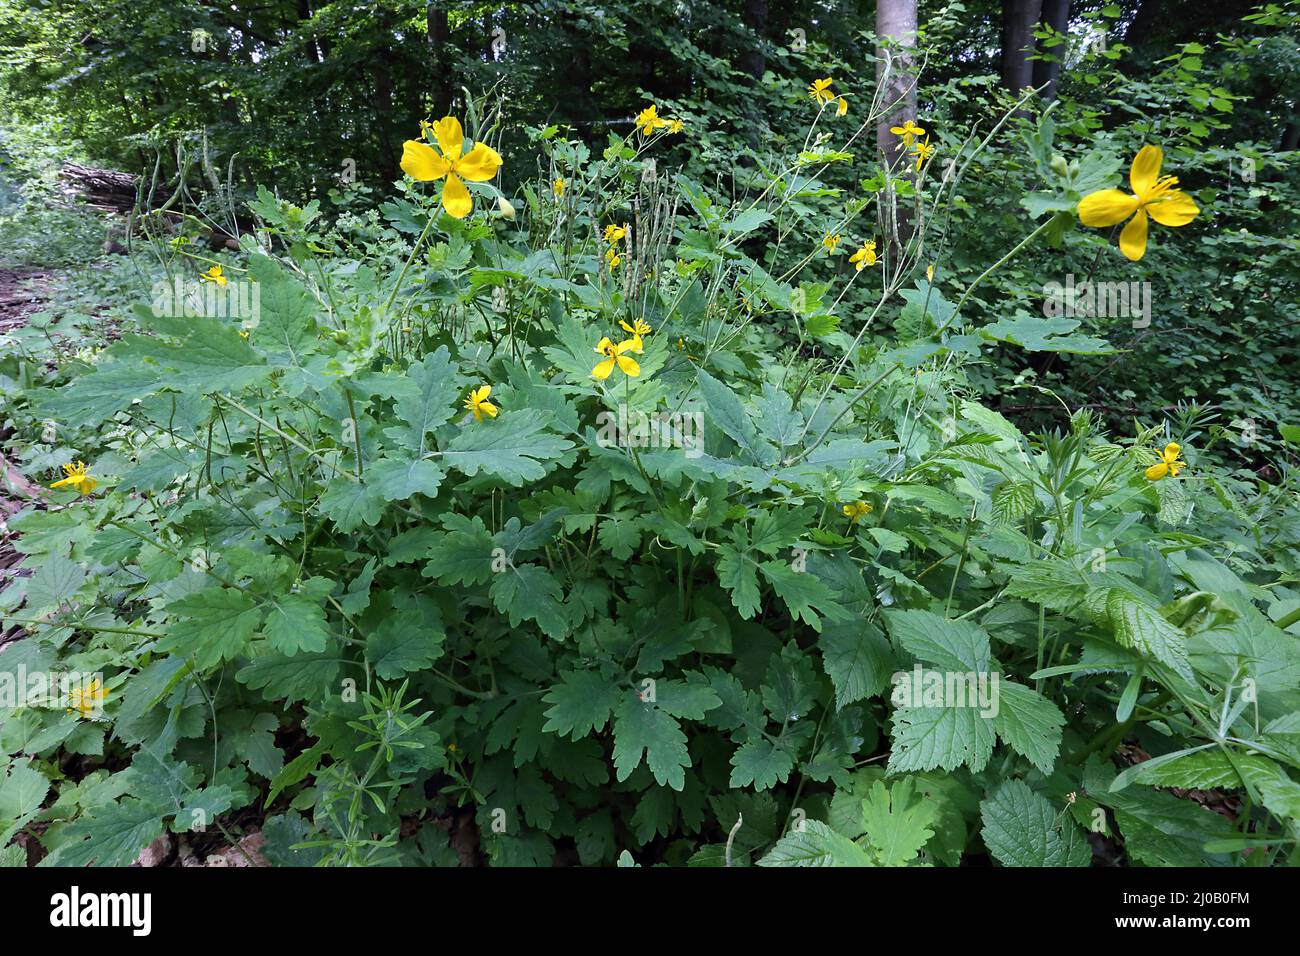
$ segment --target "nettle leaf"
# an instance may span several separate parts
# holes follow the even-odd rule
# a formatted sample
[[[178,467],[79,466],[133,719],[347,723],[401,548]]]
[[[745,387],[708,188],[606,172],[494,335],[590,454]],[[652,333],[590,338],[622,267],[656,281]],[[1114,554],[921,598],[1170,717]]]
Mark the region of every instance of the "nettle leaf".
[[[1092,853],[1083,831],[1064,808],[1058,809],[1020,780],[1008,780],[979,805],[983,822],[982,837],[992,856],[1005,866],[1026,867],[1081,867],[1090,865]]]
[[[926,801],[915,790],[913,778],[907,777],[895,782],[888,790],[882,781],[876,781],[862,806],[863,821],[868,839],[883,866],[904,866],[919,855],[920,851],[934,834],[932,827],[937,813],[936,804]]]
[[[606,678],[598,670],[568,671],[560,674],[560,682],[551,686],[542,699],[552,705],[544,714],[547,718],[542,731],[568,736],[576,740],[603,729],[622,693],[620,686]]]
[[[159,641],[157,649],[194,657],[198,669],[208,669],[225,660],[233,659],[242,653],[262,620],[262,611],[248,593],[233,588],[211,587],[174,601],[167,606],[168,612],[179,617],[168,629],[167,635]]]
[[[386,428],[384,433],[402,446],[414,452],[417,458],[425,454],[427,434],[450,420],[456,411],[456,402],[459,397],[456,369],[445,346],[441,346],[435,352],[425,355],[422,361],[410,364],[404,377],[394,384],[394,413],[405,425]]]
[[[1111,628],[1117,641],[1121,646],[1134,649],[1145,656],[1170,666],[1181,676],[1189,680],[1194,679],[1188,658],[1186,634],[1181,629],[1166,619],[1158,610],[1143,603],[1123,588],[1100,588],[1087,593],[1086,603],[1090,614]]]
[[[982,673],[989,671],[991,657],[989,638],[984,630],[972,622],[949,620],[931,612],[922,610],[885,611],[885,618],[891,634],[896,642],[919,660],[942,670],[959,672]]]
[[[5,846],[10,840],[39,810],[50,788],[50,782],[44,775],[26,763],[14,763],[0,779],[0,833],[0,847]]]
[[[557,459],[573,447],[572,442],[544,431],[551,414],[533,409],[524,409],[504,414],[495,419],[473,424],[462,429],[442,454],[442,461],[471,477],[480,473],[500,478],[513,487],[543,478],[547,470],[543,463]]]
[[[874,865],[874,861],[868,852],[846,837],[832,830],[824,823],[812,819],[803,821],[802,828],[793,829],[780,839],[772,849],[758,861],[758,866],[777,867],[865,867]]]
[[[948,771],[967,763],[973,771],[983,770],[991,756],[996,736],[992,721],[981,716],[975,707],[899,707],[894,713],[892,747],[888,763],[888,772],[927,771],[939,766]]]
[[[997,685],[997,713],[993,718],[993,725],[999,737],[1007,744],[1026,758],[1045,775],[1050,774],[1060,747],[1065,717],[1054,704],[1032,689],[1002,678]]]
[[[563,608],[563,589],[548,570],[535,565],[526,564],[518,566],[510,566],[494,576],[489,593],[495,607],[508,616],[511,626],[515,627],[525,620],[534,620],[547,636],[558,639],[567,635],[570,624]]]
[[[418,611],[402,611],[388,616],[368,635],[365,653],[378,675],[387,680],[400,679],[404,674],[426,669],[442,655],[445,632],[439,627],[430,627],[426,622],[423,614]]]

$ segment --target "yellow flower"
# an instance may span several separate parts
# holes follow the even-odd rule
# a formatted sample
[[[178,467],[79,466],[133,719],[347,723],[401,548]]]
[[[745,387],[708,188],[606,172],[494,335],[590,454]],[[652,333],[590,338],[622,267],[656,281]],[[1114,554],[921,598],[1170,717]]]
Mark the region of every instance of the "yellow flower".
[[[605,255],[609,269],[612,271],[618,267],[622,260],[618,252],[616,247],[612,246],[607,250]]]
[[[222,267],[219,263],[211,267],[208,271],[200,275],[200,279],[213,282],[221,286],[226,286],[229,280],[224,276]]]
[[[845,517],[849,518],[851,525],[855,524],[874,509],[872,506],[864,501],[859,500],[851,504],[843,506],[842,511]]]
[[[85,688],[69,688],[69,694],[72,706],[66,709],[67,713],[79,712],[83,718],[88,718],[94,713],[101,710],[107,695],[107,689],[102,687],[98,678],[93,678]]]
[[[927,136],[924,142],[918,141],[912,145],[912,150],[916,158],[916,164],[915,168],[918,173],[921,170],[923,163],[927,160],[934,154],[936,147],[929,144],[929,137]]]
[[[604,241],[609,244],[613,244],[622,240],[626,237],[626,225],[618,225],[610,224],[605,227],[603,235]]]
[[[833,82],[832,78],[829,77],[821,79],[815,79],[808,89],[809,94],[813,101],[819,105],[830,102],[835,98],[835,94],[829,89]]]
[[[876,251],[876,245],[875,241],[866,241],[856,252],[851,255],[849,261],[856,264],[856,271],[860,271],[866,266],[874,266],[877,260]]]
[[[239,333],[240,337],[246,341],[250,338],[250,330],[240,330]]]
[[[66,477],[53,483],[50,487],[53,489],[65,486],[73,486],[80,494],[89,495],[97,486],[96,480],[87,473],[85,464],[79,461],[69,464],[64,464],[62,467]]]
[[[933,264],[932,264],[927,267],[926,273],[927,281],[932,283],[934,278],[935,268]]]
[[[566,183],[563,178],[557,177],[552,182],[553,195],[558,198],[562,196],[566,188]]]
[[[419,181],[436,181],[445,178],[441,200],[443,208],[454,218],[463,219],[472,211],[472,199],[463,179],[475,182],[484,182],[493,178],[502,164],[501,156],[486,144],[477,141],[468,153],[462,155],[464,135],[460,122],[455,117],[447,116],[433,124],[421,123],[424,134],[437,142],[438,151],[421,141],[409,140],[405,142],[400,166],[408,175]]]
[[[833,234],[827,234],[822,241],[822,245],[827,252],[834,252],[841,238],[840,234],[837,233]]]
[[[488,417],[495,418],[498,413],[498,408],[487,399],[491,392],[491,385],[484,385],[476,389],[471,390],[464,403],[464,407],[473,413],[476,421],[481,422],[485,413]]]
[[[637,337],[650,334],[652,331],[652,327],[642,319],[636,319],[633,324],[629,325],[626,321],[620,320],[620,326],[627,332]]]
[[[1120,234],[1119,246],[1122,253],[1132,262],[1141,259],[1146,249],[1148,232],[1148,217],[1165,226],[1178,227],[1186,224],[1198,215],[1200,210],[1186,194],[1174,188],[1178,182],[1176,176],[1158,177],[1164,154],[1159,146],[1144,145],[1131,163],[1130,180],[1133,196],[1118,189],[1099,190],[1084,197],[1077,207],[1082,224],[1089,227],[1113,226],[1133,216]]]
[[[684,124],[682,120],[674,118],[668,123],[668,130],[669,134],[682,134],[684,131]]]
[[[594,351],[606,357],[592,368],[592,376],[599,380],[607,379],[616,366],[627,375],[631,377],[640,376],[639,363],[623,354],[629,351],[641,352],[641,343],[639,336],[616,344],[607,337],[601,339]]]
[[[890,132],[894,134],[902,137],[904,146],[910,147],[914,139],[926,133],[924,129],[918,126],[909,119],[901,126],[890,127]]]
[[[1179,445],[1175,443],[1169,443],[1160,455],[1161,461],[1145,470],[1145,476],[1148,480],[1157,481],[1169,475],[1176,478],[1180,470],[1187,466],[1184,461],[1178,460],[1181,450]]]
[[[664,128],[670,125],[669,121],[659,116],[656,105],[652,104],[640,112],[635,121],[636,126],[643,136],[651,136],[655,130]]]
[[[836,116],[845,116],[848,110],[848,102],[844,96],[840,96],[837,101],[837,105]]]

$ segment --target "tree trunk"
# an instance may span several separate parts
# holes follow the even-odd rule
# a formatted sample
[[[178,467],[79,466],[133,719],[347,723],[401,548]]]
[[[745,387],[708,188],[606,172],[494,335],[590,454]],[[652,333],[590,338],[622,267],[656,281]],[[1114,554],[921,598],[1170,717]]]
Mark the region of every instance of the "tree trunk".
[[[743,12],[743,25],[753,33],[753,37],[737,58],[737,67],[752,79],[751,85],[757,88],[765,72],[766,62],[762,46],[768,19],[768,0],[746,0]],[[746,117],[746,139],[751,149],[757,150],[763,138],[761,131],[763,117],[757,103],[757,98],[747,98],[745,107]]]
[[[429,78],[429,90],[432,100],[430,118],[435,120],[450,113],[454,92],[454,80],[452,76],[450,54],[450,32],[446,7],[439,2],[429,2],[426,8],[426,31],[431,54],[432,68]]]
[[[1279,151],[1293,151],[1300,147],[1300,100],[1292,105],[1292,113],[1291,118],[1283,132],[1279,147]]]
[[[917,0],[879,0],[876,11],[876,35],[882,47],[878,52],[876,78],[881,87],[882,104],[885,111],[878,123],[876,133],[877,145],[885,165],[891,170],[906,168],[907,151],[900,138],[890,132],[890,128],[916,118],[917,102],[914,57],[917,23]],[[884,60],[886,44],[891,58],[889,74],[885,75]]]
[[[1033,32],[1042,12],[1043,0],[1002,0],[1001,76],[1003,84],[1013,93],[1018,94],[1026,87],[1033,86],[1033,62],[1028,57],[1033,53],[1035,42]]]
[[[1036,88],[1047,84],[1041,95],[1045,103],[1055,100],[1063,60],[1066,54],[1067,46],[1062,44],[1040,50],[1041,53],[1053,56],[1051,60],[1033,60],[1032,77],[1031,84]],[[1041,23],[1060,34],[1069,34],[1069,22],[1070,0],[1043,0],[1042,4]]]

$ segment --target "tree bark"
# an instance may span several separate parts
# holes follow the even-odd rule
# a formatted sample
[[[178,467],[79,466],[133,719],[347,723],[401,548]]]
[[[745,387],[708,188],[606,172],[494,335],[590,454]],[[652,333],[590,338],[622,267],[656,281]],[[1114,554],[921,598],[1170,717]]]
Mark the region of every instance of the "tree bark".
[[[1031,83],[1036,88],[1047,84],[1040,97],[1046,102],[1055,100],[1063,61],[1067,48],[1065,44],[1042,49],[1040,53],[1052,56],[1051,60],[1033,60],[1032,76]],[[1070,0],[1043,0],[1040,22],[1060,34],[1069,34],[1069,23]]]
[[[450,48],[450,32],[446,7],[438,2],[429,2],[426,8],[426,28],[432,63],[432,70],[429,79],[429,89],[432,100],[430,117],[434,119],[450,114],[454,92],[454,85],[449,54]]]
[[[1002,0],[1001,76],[1003,84],[1013,93],[1019,94],[1025,87],[1033,86],[1033,62],[1028,58],[1034,50],[1035,41],[1033,32],[1042,12],[1043,0]]]
[[[917,27],[917,0],[879,0],[876,11],[876,35],[882,46],[878,51],[876,78],[881,88],[882,105],[885,111],[878,123],[876,133],[877,145],[886,167],[892,170],[906,166],[907,151],[900,138],[890,132],[890,128],[916,119],[917,103],[914,53]],[[889,75],[885,75],[884,56],[886,43],[891,57]]]

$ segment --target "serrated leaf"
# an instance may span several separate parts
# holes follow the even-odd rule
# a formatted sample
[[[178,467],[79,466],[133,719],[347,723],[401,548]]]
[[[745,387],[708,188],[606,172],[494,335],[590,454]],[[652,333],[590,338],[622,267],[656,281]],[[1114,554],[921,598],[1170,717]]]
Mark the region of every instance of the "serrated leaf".
[[[427,669],[441,656],[445,633],[441,628],[429,626],[419,611],[403,611],[386,617],[368,637],[365,652],[375,671],[382,679],[395,680],[406,674]]]
[[[993,724],[999,738],[1027,759],[1045,775],[1050,774],[1060,747],[1065,718],[1056,705],[1028,687],[1003,679],[997,683],[998,712],[993,718]]]
[[[794,767],[794,759],[787,751],[765,738],[758,737],[746,742],[731,757],[732,770],[729,781],[729,787],[738,788],[752,785],[758,791],[770,789],[779,782],[785,783]]]
[[[563,590],[550,572],[536,565],[527,564],[509,567],[494,576],[489,593],[495,607],[508,616],[511,626],[515,627],[525,620],[534,620],[544,633],[553,638],[562,638],[568,633],[569,623],[563,609]]]
[[[1092,854],[1084,833],[1063,808],[1058,810],[1021,780],[1011,780],[1004,783],[979,806],[983,822],[982,837],[991,854],[1004,866],[1025,867],[1081,867],[1090,865]]]
[[[756,865],[770,867],[864,867],[874,865],[870,855],[851,840],[833,831],[822,822],[814,820],[804,820],[801,829],[793,829],[779,840],[773,848]]]
[[[542,700],[552,705],[545,713],[547,719],[542,729],[546,732],[566,735],[576,740],[603,729],[620,697],[620,688],[597,671],[569,671],[560,675],[560,682],[551,686]]]
[[[920,851],[935,833],[931,826],[937,813],[934,804],[925,802],[915,791],[913,779],[908,777],[897,781],[888,790],[882,781],[876,781],[863,804],[863,821],[868,839],[883,866],[904,866],[917,857]]]
[[[547,471],[545,464],[557,459],[574,446],[571,442],[544,431],[551,415],[534,409],[522,409],[463,428],[442,454],[442,461],[471,477],[481,472],[501,479],[515,487],[543,478]]]

